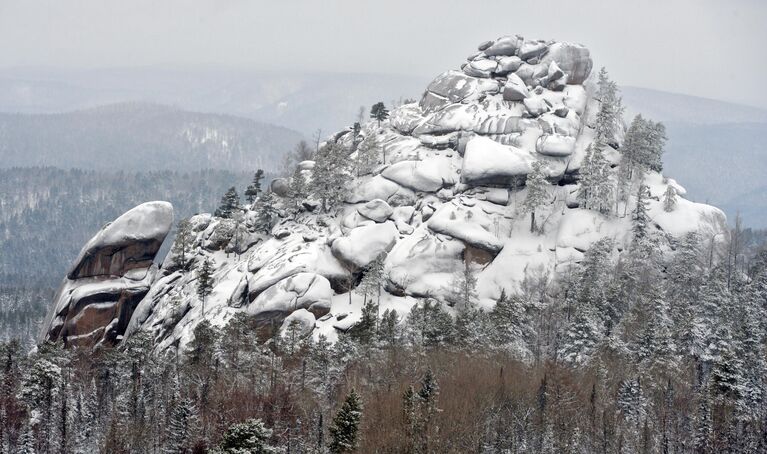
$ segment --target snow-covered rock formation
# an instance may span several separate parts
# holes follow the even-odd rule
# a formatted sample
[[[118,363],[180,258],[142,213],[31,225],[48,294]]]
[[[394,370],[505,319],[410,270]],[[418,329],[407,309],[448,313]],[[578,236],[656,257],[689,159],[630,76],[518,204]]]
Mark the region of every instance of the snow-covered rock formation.
[[[168,202],[148,202],[134,208],[104,227],[84,246],[60,287],[41,329],[40,340],[62,341],[66,344],[93,346],[99,344],[113,345],[121,339],[136,306],[149,290],[157,271],[153,261],[173,223],[173,208]]]
[[[477,277],[480,306],[492,307],[502,294],[518,293],[525,278],[533,273],[557,280],[557,273],[579,262],[592,243],[610,236],[620,250],[630,245],[634,195],[608,215],[578,207],[579,171],[588,145],[594,141],[595,116],[600,103],[591,96],[591,58],[586,47],[569,43],[526,40],[516,35],[482,43],[460,70],[450,70],[438,76],[427,88],[420,100],[394,109],[387,121],[364,124],[359,137],[374,137],[381,148],[374,170],[358,177],[348,177],[345,200],[324,213],[317,199],[291,200],[288,180],[274,182],[279,218],[269,234],[258,233],[256,205],[246,208],[244,219],[236,220],[199,215],[190,219],[194,234],[192,263],[185,270],[171,253],[131,317],[125,336],[141,331],[150,332],[161,352],[184,346],[192,339],[194,327],[204,319],[222,327],[236,312],[248,312],[261,327],[285,330],[285,320],[295,320],[301,333],[326,334],[332,339],[359,319],[362,302],[357,286],[369,265],[384,254],[384,282],[379,311],[394,309],[403,317],[420,298],[431,297],[450,304],[456,301],[454,279],[467,268]],[[672,239],[697,230],[710,239],[724,228],[724,215],[714,207],[679,199],[673,210],[664,211],[662,198],[669,184],[682,196],[683,187],[655,172],[647,172],[643,180],[650,192],[648,206],[652,230],[668,249]],[[525,177],[539,162],[550,183],[545,204],[536,211],[537,231],[530,232],[530,216],[521,207],[526,196]],[[214,286],[204,302],[197,294],[197,269],[206,258],[213,263]],[[58,338],[70,304],[59,295],[54,312],[57,322],[49,327],[49,338]],[[357,160],[355,136],[350,129],[330,138],[348,150],[348,160]],[[613,167],[620,164],[619,143],[608,146],[605,155]],[[304,160],[297,171],[311,180],[315,163]]]

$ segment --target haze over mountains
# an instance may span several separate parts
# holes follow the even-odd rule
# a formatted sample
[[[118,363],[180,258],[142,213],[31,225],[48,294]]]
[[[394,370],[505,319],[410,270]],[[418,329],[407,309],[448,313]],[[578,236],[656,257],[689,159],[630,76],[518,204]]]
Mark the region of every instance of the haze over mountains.
[[[0,116],[0,132],[24,143],[23,159],[6,150],[2,166],[37,164],[56,165],[60,162],[90,164],[92,160],[70,156],[90,150],[92,156],[108,146],[127,158],[132,148],[137,154],[147,148],[145,143],[125,144],[141,130],[167,144],[165,150],[175,150],[165,164],[195,170],[204,163],[216,161],[216,153],[211,151],[214,142],[195,146],[198,154],[177,159],[177,147],[185,146],[178,134],[163,138],[163,130],[181,131],[179,123],[192,118],[239,130],[237,143],[263,156],[263,162],[246,153],[225,168],[241,167],[247,160],[253,166],[277,164],[279,157],[300,139],[299,131],[308,140],[320,129],[326,134],[349,125],[358,119],[360,109],[381,100],[390,105],[408,98],[418,98],[428,78],[381,74],[283,73],[234,70],[180,70],[146,68],[79,71],[20,69],[0,71],[0,111],[31,113],[65,112],[116,103],[145,102],[179,106],[174,109],[157,106],[124,106],[50,117]],[[767,169],[767,157],[761,140],[767,132],[767,110],[728,102],[635,87],[622,87],[627,120],[637,112],[666,123],[669,139],[664,160],[667,173],[685,184],[689,199],[708,202],[724,208],[731,222],[739,211],[749,227],[767,227],[767,203],[761,178]],[[36,160],[49,144],[68,154]],[[106,122],[90,122],[104,116],[126,126],[118,129]],[[259,122],[225,116],[194,114],[183,110],[238,116]],[[80,134],[67,137],[62,128],[79,127]],[[280,126],[288,129],[275,128],[262,123]]]

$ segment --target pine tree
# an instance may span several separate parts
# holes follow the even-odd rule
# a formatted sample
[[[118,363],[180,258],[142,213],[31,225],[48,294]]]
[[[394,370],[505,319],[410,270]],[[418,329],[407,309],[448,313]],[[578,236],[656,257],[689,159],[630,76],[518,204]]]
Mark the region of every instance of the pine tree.
[[[256,229],[261,232],[266,234],[270,234],[273,227],[279,216],[279,213],[276,207],[276,199],[272,191],[267,191],[257,199],[253,207],[256,214],[255,225]]]
[[[204,319],[204,306],[206,297],[211,294],[213,288],[212,265],[209,259],[206,258],[197,274],[198,281],[197,286],[197,295],[201,298],[202,302],[201,312]]]
[[[380,303],[381,290],[386,278],[386,273],[384,265],[386,257],[386,253],[381,253],[366,267],[360,283],[355,290],[363,295],[363,303],[367,303],[368,299],[373,297],[375,295],[377,299],[376,303]]]
[[[508,297],[503,290],[498,301],[497,301],[490,314],[490,318],[493,329],[493,338],[496,343],[500,345],[504,345],[523,342],[526,335],[528,321],[525,312],[524,303],[520,297],[516,296]]]
[[[381,149],[375,134],[371,134],[364,139],[356,150],[357,156],[355,164],[357,177],[371,173],[378,164],[378,160]]]
[[[615,134],[624,110],[621,99],[618,95],[618,91],[617,84],[609,79],[606,69],[602,67],[599,74],[598,88],[597,97],[600,101],[600,108],[597,114],[596,123],[596,137],[599,142],[607,144],[612,144],[616,143]]]
[[[417,399],[419,410],[419,429],[416,435],[418,440],[417,447],[419,453],[427,453],[431,452],[431,445],[434,440],[434,433],[433,420],[439,410],[437,406],[437,402],[439,394],[439,385],[431,369],[428,368],[421,382],[421,387],[417,394]]]
[[[308,194],[306,180],[300,167],[296,167],[290,181],[289,189],[290,191],[290,197],[295,207],[299,207]]]
[[[17,441],[17,445],[18,447],[15,453],[20,454],[37,454],[37,450],[35,446],[35,439],[33,430],[30,425],[25,425],[22,430],[21,435]]]
[[[638,169],[642,172],[650,170],[661,172],[662,168],[662,157],[666,140],[666,135],[665,126],[661,123],[644,119],[641,115],[637,115],[633,119],[625,137],[621,151],[624,163],[628,170],[627,176],[630,180],[634,174],[634,170]]]
[[[397,345],[400,339],[399,319],[396,311],[392,309],[386,309],[382,315],[379,322],[378,335],[378,340],[384,345],[389,348],[391,348]]]
[[[352,389],[334,418],[333,423],[329,429],[331,440],[328,447],[331,453],[338,454],[354,452],[358,448],[360,423],[362,415],[362,403],[360,398],[354,389]]]
[[[677,204],[676,191],[671,185],[668,185],[664,194],[663,205],[664,211],[668,212],[672,212],[675,208]]]
[[[346,193],[346,186],[348,178],[349,163],[347,150],[337,143],[329,143],[322,147],[317,153],[312,175],[311,191],[315,197],[321,201],[323,210],[327,211],[338,203],[341,202]]]
[[[602,145],[599,143],[592,143],[587,148],[585,157],[581,169],[580,186],[578,194],[578,199],[584,208],[598,211],[604,214],[610,214],[612,205],[613,195],[613,185],[611,180],[609,163],[602,153]]]
[[[377,120],[379,128],[381,126],[381,122],[385,120],[389,117],[389,112],[386,108],[383,102],[378,102],[371,107],[370,116],[373,119]]]
[[[403,420],[405,432],[405,448],[404,452],[407,454],[412,454],[416,453],[417,439],[420,429],[420,418],[417,397],[414,389],[411,384],[406,390],[402,397],[403,405]]]
[[[638,191],[636,205],[633,215],[633,224],[632,228],[634,236],[634,242],[638,243],[646,239],[648,232],[649,221],[650,222],[647,205],[650,194],[649,193],[649,189],[646,185],[641,184]]]
[[[463,269],[455,273],[452,285],[452,291],[454,295],[456,305],[460,308],[467,309],[473,309],[478,302],[479,298],[477,290],[477,278],[470,265],[470,261],[465,261]]]
[[[359,139],[361,131],[361,123],[359,122],[355,122],[352,127],[351,131],[352,135],[352,140],[351,149],[352,151],[356,151],[359,144]]]
[[[166,439],[166,445],[163,452],[167,454],[182,454],[191,451],[191,446],[194,435],[193,430],[195,425],[196,411],[193,402],[187,397],[179,400],[176,404],[171,417],[170,423],[167,428]]]
[[[531,214],[531,220],[530,231],[535,233],[536,227],[536,210],[544,204],[548,197],[548,188],[549,184],[543,172],[542,164],[538,160],[532,164],[532,170],[527,176],[526,182],[527,194],[523,204],[524,211]]]
[[[219,206],[216,210],[214,214],[215,216],[223,218],[231,218],[234,212],[240,209],[240,199],[235,187],[231,187],[227,191],[222,198]]]
[[[371,300],[364,303],[361,312],[361,318],[350,331],[350,335],[359,342],[364,345],[368,345],[375,338],[378,314],[378,305]]]
[[[252,203],[258,198],[262,191],[261,184],[261,180],[263,179],[264,173],[262,169],[257,169],[254,175],[253,181],[246,189],[244,194],[248,203]]]
[[[443,309],[441,304],[437,301],[432,299],[427,299],[422,302],[413,306],[407,318],[407,334],[411,344],[415,346],[426,347],[432,347],[445,346],[451,344],[454,340],[454,329],[452,317]]]
[[[212,454],[275,454],[281,451],[269,444],[273,431],[267,428],[260,419],[250,419],[244,422],[236,424],[228,428],[224,434],[218,448],[211,451]]]
[[[177,258],[178,263],[182,269],[187,269],[189,262],[186,255],[190,253],[192,246],[192,242],[194,239],[194,235],[192,231],[192,226],[188,219],[182,219],[178,222],[177,227],[176,236],[172,248],[172,252]]]

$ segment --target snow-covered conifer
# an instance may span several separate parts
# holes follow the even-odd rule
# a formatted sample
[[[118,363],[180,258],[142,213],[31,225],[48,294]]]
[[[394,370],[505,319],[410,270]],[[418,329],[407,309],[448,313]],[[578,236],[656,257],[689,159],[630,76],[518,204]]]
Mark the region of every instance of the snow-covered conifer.
[[[524,212],[530,213],[531,218],[530,231],[533,232],[536,230],[536,211],[547,201],[548,195],[548,188],[549,184],[544,174],[542,165],[539,160],[533,164],[531,172],[527,175],[526,184],[527,192],[526,197],[523,203]]]

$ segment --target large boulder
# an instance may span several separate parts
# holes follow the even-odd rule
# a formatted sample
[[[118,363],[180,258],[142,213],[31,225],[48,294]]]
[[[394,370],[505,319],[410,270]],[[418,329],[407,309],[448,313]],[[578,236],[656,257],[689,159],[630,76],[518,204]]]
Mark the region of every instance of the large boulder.
[[[484,50],[485,55],[490,56],[513,56],[521,45],[522,39],[517,36],[505,36],[500,38]]]
[[[524,62],[517,56],[509,56],[507,57],[503,57],[498,60],[498,65],[496,71],[497,74],[502,76],[517,71],[521,66]]]
[[[384,223],[364,225],[351,230],[347,236],[335,239],[332,244],[332,252],[339,260],[350,265],[355,268],[360,269],[364,268],[376,259],[381,253],[385,253],[390,251],[398,239],[399,233],[394,223],[389,221]]]
[[[325,315],[330,309],[332,291],[329,281],[324,277],[314,273],[301,272],[281,280],[256,296],[245,308],[246,312],[254,317],[258,322],[271,321],[279,323],[296,310],[305,309],[318,317]]]
[[[374,199],[357,208],[358,213],[366,218],[379,223],[386,221],[393,213],[392,207],[386,202],[380,199]]]
[[[548,53],[542,58],[541,63],[548,65],[552,62],[556,62],[558,66],[567,76],[567,84],[583,84],[588,77],[592,69],[593,63],[588,49],[581,45],[563,42],[552,44],[549,48]]]
[[[491,79],[486,79],[478,78],[467,75],[462,72],[452,70],[441,74],[430,83],[420,103],[420,107],[425,111],[431,111],[436,110],[448,104],[455,103],[477,98],[482,93],[487,92],[498,91],[498,83]]]
[[[534,159],[529,152],[515,147],[503,145],[490,139],[482,137],[475,137],[470,140],[466,147],[461,175],[461,181],[466,184],[477,185],[492,185],[511,186],[513,177],[527,175],[530,171]]]
[[[149,290],[156,271],[153,261],[173,223],[173,208],[169,202],[149,202],[133,208],[100,230],[82,249],[56,294],[52,305],[41,328],[40,341],[62,341],[66,344],[87,346],[104,345],[113,345],[120,340],[126,329],[135,308]]]
[[[510,74],[504,87],[503,94],[503,100],[517,102],[523,100],[529,96],[529,92],[524,82],[520,77],[515,74]]]

